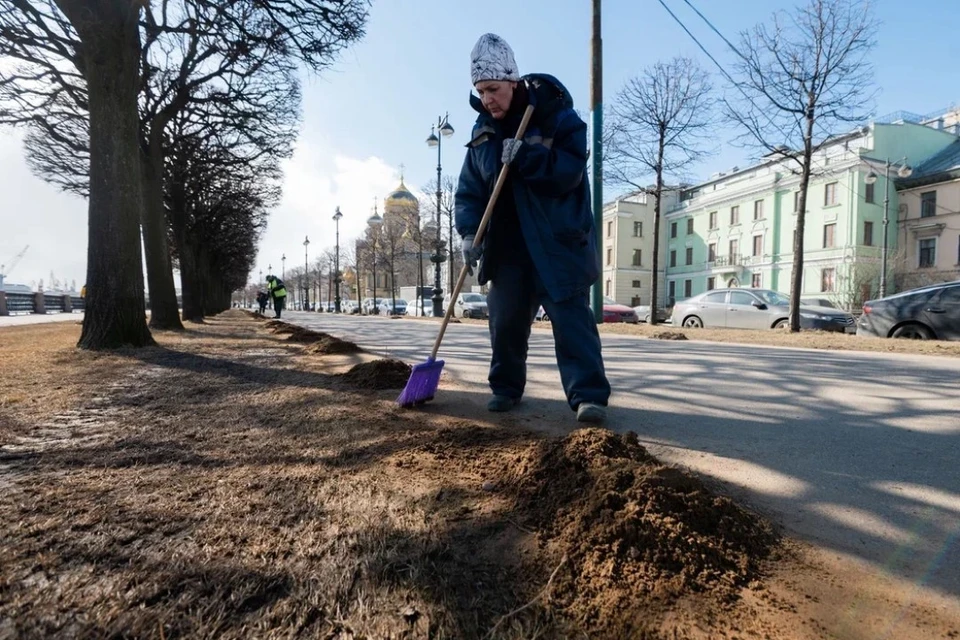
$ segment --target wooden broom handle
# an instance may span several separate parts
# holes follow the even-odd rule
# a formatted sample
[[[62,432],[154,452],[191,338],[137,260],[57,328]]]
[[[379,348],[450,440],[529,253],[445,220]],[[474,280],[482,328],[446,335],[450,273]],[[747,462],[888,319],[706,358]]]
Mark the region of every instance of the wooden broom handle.
[[[493,190],[474,237],[474,247],[481,242],[493,213],[495,205],[505,183],[510,164],[503,164]],[[446,329],[453,314],[456,299],[459,295],[468,273],[469,265],[465,262],[460,274],[456,285],[450,296],[450,300],[442,323],[431,353],[430,360],[435,360],[444,336]],[[527,105],[515,137],[517,140],[522,140],[534,112],[534,105]]]

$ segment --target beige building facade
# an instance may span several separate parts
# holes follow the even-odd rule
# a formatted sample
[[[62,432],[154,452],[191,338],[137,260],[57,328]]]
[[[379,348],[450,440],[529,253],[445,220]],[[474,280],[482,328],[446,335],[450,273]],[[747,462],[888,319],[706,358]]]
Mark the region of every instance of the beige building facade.
[[[910,177],[898,181],[897,188],[899,197],[898,226],[900,252],[896,266],[899,290],[960,279],[960,139],[951,145],[916,167]]]
[[[654,217],[654,196],[644,193],[632,193],[604,206],[602,228],[598,230],[603,240],[601,287],[605,296],[627,306],[650,305],[653,277]],[[660,286],[658,296],[661,302],[665,299],[665,278],[664,249],[666,245],[665,212],[677,202],[677,191],[665,191],[662,197],[662,208],[660,238],[660,252],[658,270]]]

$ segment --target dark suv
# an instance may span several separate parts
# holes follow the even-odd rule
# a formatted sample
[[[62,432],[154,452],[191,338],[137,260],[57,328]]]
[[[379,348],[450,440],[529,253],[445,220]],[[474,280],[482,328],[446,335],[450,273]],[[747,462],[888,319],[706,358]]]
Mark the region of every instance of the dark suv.
[[[960,280],[916,289],[864,303],[856,335],[916,339],[960,340]]]

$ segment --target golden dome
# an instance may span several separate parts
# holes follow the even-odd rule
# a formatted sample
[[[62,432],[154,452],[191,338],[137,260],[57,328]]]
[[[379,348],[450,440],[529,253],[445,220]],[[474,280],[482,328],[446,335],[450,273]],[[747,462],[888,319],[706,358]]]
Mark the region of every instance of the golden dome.
[[[416,197],[406,187],[402,178],[398,188],[388,195],[385,201],[385,206],[396,205],[406,207],[413,205],[418,207],[419,203]]]

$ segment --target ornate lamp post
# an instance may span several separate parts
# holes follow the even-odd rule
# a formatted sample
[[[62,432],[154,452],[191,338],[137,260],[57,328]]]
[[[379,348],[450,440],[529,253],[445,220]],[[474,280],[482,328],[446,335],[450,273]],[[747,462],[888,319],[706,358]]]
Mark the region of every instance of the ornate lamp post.
[[[383,218],[379,216],[375,205],[374,213],[368,220],[368,224],[371,228],[372,232],[371,246],[372,254],[373,276],[373,301],[372,310],[374,314],[379,314],[379,305],[376,292],[377,280],[376,270],[377,258],[377,248],[380,230],[383,224]]]
[[[879,288],[879,298],[887,297],[887,270],[888,248],[889,202],[889,194],[890,170],[893,165],[898,165],[897,173],[900,178],[908,178],[912,173],[912,168],[906,164],[906,156],[899,161],[892,163],[888,158],[884,166],[885,190],[883,207],[882,228],[881,263],[881,270]],[[871,170],[864,179],[865,184],[875,184],[878,177],[875,171]]]
[[[341,291],[340,287],[341,281],[341,275],[339,267],[339,220],[343,217],[339,207],[337,207],[333,218],[335,222],[336,230],[335,259],[334,273],[335,291],[335,313],[341,313]]]
[[[305,249],[304,294],[304,302],[303,306],[305,311],[309,311],[309,290],[310,286],[309,279],[308,254],[308,247],[310,243],[308,236],[305,236],[305,240],[303,244]]]
[[[437,177],[437,192],[435,253],[430,258],[435,266],[435,278],[433,294],[433,317],[443,317],[443,293],[441,279],[441,265],[447,258],[443,255],[444,247],[441,236],[442,183],[442,167],[441,160],[442,138],[452,136],[455,129],[448,123],[448,114],[442,117],[438,117],[438,124],[431,127],[431,133],[426,141],[429,147],[437,147],[438,154]]]

